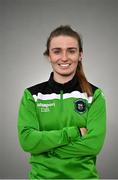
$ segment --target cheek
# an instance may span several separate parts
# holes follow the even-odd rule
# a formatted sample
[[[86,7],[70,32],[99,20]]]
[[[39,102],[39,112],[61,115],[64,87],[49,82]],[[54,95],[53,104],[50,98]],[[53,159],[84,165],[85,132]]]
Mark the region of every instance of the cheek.
[[[78,64],[78,61],[74,61],[76,62],[73,62],[73,68],[77,68]]]
[[[79,61],[78,57],[77,55],[74,59],[73,57],[73,61],[72,66],[73,68],[77,68]]]
[[[56,56],[51,55],[50,57],[49,55],[49,58],[50,62],[55,63],[58,59],[58,57]]]
[[[79,57],[77,56],[75,56],[72,58],[73,62],[73,63],[78,64],[79,60]]]
[[[79,55],[80,54],[76,53],[72,55],[71,54],[70,58],[75,61],[78,61],[79,57]]]

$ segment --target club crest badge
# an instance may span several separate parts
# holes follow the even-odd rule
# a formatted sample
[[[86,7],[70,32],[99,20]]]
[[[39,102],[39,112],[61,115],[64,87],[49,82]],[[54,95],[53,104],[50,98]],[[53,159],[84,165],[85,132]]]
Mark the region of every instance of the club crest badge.
[[[75,104],[75,108],[76,112],[81,113],[82,113],[86,112],[87,106],[87,101],[83,99],[79,99],[74,102]]]

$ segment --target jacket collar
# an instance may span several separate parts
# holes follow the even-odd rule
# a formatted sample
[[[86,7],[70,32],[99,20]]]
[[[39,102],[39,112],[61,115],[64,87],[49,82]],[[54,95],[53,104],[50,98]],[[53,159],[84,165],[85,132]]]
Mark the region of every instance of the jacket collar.
[[[49,85],[51,88],[56,93],[60,93],[60,91],[64,91],[62,92],[67,93],[74,91],[75,90],[80,90],[81,92],[80,88],[81,89],[79,85],[79,80],[77,76],[76,75],[69,81],[63,84],[56,82],[53,77],[53,71],[50,75],[50,77],[48,81]]]

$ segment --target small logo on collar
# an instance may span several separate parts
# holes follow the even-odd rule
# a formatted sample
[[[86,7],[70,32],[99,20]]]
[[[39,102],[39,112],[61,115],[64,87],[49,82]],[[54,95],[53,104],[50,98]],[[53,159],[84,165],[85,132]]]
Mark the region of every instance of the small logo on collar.
[[[79,99],[74,102],[75,104],[75,109],[78,113],[82,113],[86,112],[87,106],[87,101],[84,99],[80,99],[82,98]]]

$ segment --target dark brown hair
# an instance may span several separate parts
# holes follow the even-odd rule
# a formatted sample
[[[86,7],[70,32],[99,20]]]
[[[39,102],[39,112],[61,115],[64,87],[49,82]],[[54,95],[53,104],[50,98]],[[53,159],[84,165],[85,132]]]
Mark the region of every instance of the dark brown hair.
[[[58,27],[50,33],[50,35],[47,41],[46,47],[46,51],[44,53],[45,56],[49,56],[49,51],[50,43],[53,38],[61,35],[68,36],[75,38],[78,42],[79,50],[79,52],[83,52],[82,42],[82,38],[81,38],[79,33],[73,30],[69,25],[64,25],[66,26],[60,26]],[[88,96],[91,96],[92,94],[92,89],[90,85],[85,76],[83,69],[82,63],[81,60],[78,64],[76,72],[76,74],[78,78],[82,92],[86,92]]]

